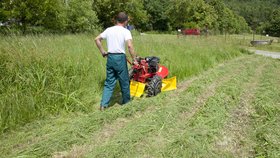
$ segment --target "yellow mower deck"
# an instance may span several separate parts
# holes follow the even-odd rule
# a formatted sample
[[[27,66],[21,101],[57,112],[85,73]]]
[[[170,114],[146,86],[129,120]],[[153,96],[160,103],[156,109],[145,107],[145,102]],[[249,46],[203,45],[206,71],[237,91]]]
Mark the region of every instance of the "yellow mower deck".
[[[145,88],[146,85],[143,83],[131,80],[130,83],[130,94],[131,96],[140,97],[143,95]]]
[[[130,92],[131,96],[136,97],[141,97],[143,95],[145,88],[146,84],[139,82],[131,80],[130,85]],[[163,79],[162,82],[162,86],[161,91],[168,91],[177,89],[177,87],[176,76],[168,79]]]

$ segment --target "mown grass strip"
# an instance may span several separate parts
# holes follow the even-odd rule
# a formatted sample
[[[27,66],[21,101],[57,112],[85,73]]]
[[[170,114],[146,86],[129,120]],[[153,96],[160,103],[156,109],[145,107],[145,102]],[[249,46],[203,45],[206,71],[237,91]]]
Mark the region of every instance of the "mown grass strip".
[[[147,115],[153,115],[156,109],[156,111],[161,111],[162,107],[164,106],[168,106],[167,102],[169,102],[169,97],[172,96],[172,100],[174,101],[174,97],[175,99],[177,95],[176,91],[175,93],[165,94],[162,99],[162,97],[158,98],[156,98],[157,101],[152,104],[150,104],[146,102],[143,100],[142,101],[141,106],[145,105],[146,106],[148,104],[149,108],[144,111],[144,113],[141,112],[140,117],[139,115],[135,117],[135,116],[132,115],[132,117],[127,119],[130,125],[131,124],[135,124],[135,120],[133,120],[131,119],[135,119],[137,120]],[[76,148],[81,149],[79,150],[84,152],[82,153],[81,154],[87,153],[85,152],[93,150],[100,147],[97,147],[105,143],[107,139],[104,139],[104,141],[100,142],[93,139],[90,139],[90,141],[88,143],[81,146],[73,146],[71,150],[72,151],[62,151],[63,154],[66,155],[72,154],[74,152],[78,152],[74,150],[78,149]],[[200,84],[200,89],[202,90],[202,87],[205,86],[210,83],[216,78],[218,78],[228,72],[228,71],[225,70],[221,68],[219,72],[210,71],[203,74],[199,76],[203,82],[203,84]],[[113,126],[110,126],[110,128],[114,128],[114,127],[115,122],[118,125],[117,121],[112,122]],[[196,88],[196,94],[199,94],[198,90],[199,88]],[[243,58],[239,60],[243,60],[245,61],[248,59],[241,57]],[[119,131],[115,131],[114,134],[115,134]],[[179,89],[177,90],[181,92],[181,89]],[[115,127],[116,129],[120,129],[117,127]],[[99,136],[103,136],[101,133]],[[95,136],[92,138],[96,138],[96,134]],[[87,148],[84,150],[83,147]],[[208,78],[204,77],[207,76],[208,76]],[[136,120],[137,124],[139,123]],[[100,131],[104,131],[103,129]],[[126,127],[127,125],[123,126]],[[184,89],[184,87],[181,88]],[[130,123],[131,121],[133,122],[131,123]]]
[[[105,139],[101,142],[97,140],[95,140],[95,138],[104,136],[104,134],[102,134],[107,132],[105,131],[104,133],[104,129],[101,129],[99,133],[98,131],[96,136],[95,134],[90,140],[95,142],[95,143],[91,145],[89,144],[93,142],[88,142],[88,146],[87,144],[80,146],[76,146],[72,147],[71,151],[62,151],[54,154],[57,155],[61,155],[59,154],[68,155],[72,155],[74,151],[76,153],[78,152],[77,150],[81,151],[80,154],[83,154],[88,151],[92,150],[102,143],[106,142],[107,138],[103,138]],[[212,80],[210,76],[212,76],[212,78],[219,78],[217,77],[223,76],[224,73],[227,73],[227,71],[221,68],[221,71],[219,72],[215,72],[212,70],[203,74],[195,78],[201,78],[201,82],[202,81],[206,84],[203,86],[206,86],[209,81],[210,83],[213,79]],[[139,115],[136,113],[134,116],[124,119],[126,120],[125,123],[131,122],[134,118],[135,119],[135,115],[136,115],[137,118],[141,117],[141,116],[149,114],[153,112],[157,109],[162,107],[161,105],[155,104],[151,106],[143,112],[142,111]],[[121,119],[117,119],[117,120],[113,122],[106,127],[109,127],[110,129],[114,129],[113,132],[108,132],[110,133],[114,133],[114,135],[117,131],[115,129],[119,130],[120,129],[119,126],[123,126],[122,122],[121,125],[118,120],[123,120]],[[165,98],[162,98],[165,100],[170,97],[174,98],[178,93],[171,93],[170,95],[166,95]],[[181,92],[185,90],[185,87],[182,87],[176,91]],[[242,58],[238,60],[242,60],[246,61],[247,59],[243,57],[242,57]],[[179,84],[182,85],[180,86],[184,85],[187,87],[184,83]],[[116,125],[118,125],[118,127],[113,127]],[[207,78],[203,76],[207,76],[209,77]],[[188,82],[190,81],[185,81]],[[147,103],[142,103],[145,104]]]
[[[3,135],[1,139],[1,146],[0,150],[3,155],[7,154],[18,155],[34,155],[38,157],[46,157],[51,156],[53,152],[58,151],[62,151],[70,148],[74,144],[78,144],[86,141],[91,138],[92,134],[96,132],[106,124],[111,123],[119,117],[128,118],[138,112],[144,111],[149,105],[154,104],[156,100],[154,99],[145,100],[145,104],[142,106],[136,106],[140,104],[140,100],[134,102],[133,104],[131,103],[124,107],[117,107],[110,110],[102,113],[99,111],[86,115],[85,114],[81,114],[51,119],[52,120],[39,121],[23,128],[23,132],[13,132],[7,135]]]
[[[230,110],[229,117],[230,117],[223,128],[219,133],[219,134],[215,139],[215,143],[213,143],[213,148],[215,152],[222,156],[225,155],[229,155],[233,157],[252,157],[253,153],[254,153],[253,148],[255,144],[251,134],[253,130],[252,121],[253,121],[250,115],[254,114],[254,109],[252,103],[255,99],[255,94],[260,82],[260,78],[263,77],[263,72],[267,64],[262,58],[259,57],[257,58],[263,62],[257,67],[256,72],[252,78],[246,84],[243,92],[242,93],[239,105],[231,111]]]
[[[177,133],[175,129],[171,132],[176,136],[172,136],[171,133],[165,135],[169,141],[171,140],[164,149],[160,150],[163,157],[168,157],[174,155],[177,157],[219,157],[219,153],[215,153],[211,145],[226,121],[227,121],[229,112],[239,104],[242,94],[245,89],[244,85],[248,82],[248,78],[252,78],[254,71],[254,67],[252,63],[247,65],[240,74],[233,78],[228,82],[220,87],[219,87],[214,96],[209,98],[202,108],[192,117],[181,124],[179,128],[181,132]],[[221,154],[220,156],[226,156]]]
[[[253,107],[255,108],[255,112],[256,113],[252,114],[254,130],[252,134],[254,137],[256,142],[256,146],[254,148],[255,153],[254,157],[274,157],[272,158],[280,157],[280,123],[279,125],[280,119],[280,90],[279,92],[280,86],[280,71],[279,60],[268,59],[265,61],[269,64],[266,68],[264,75],[261,79],[261,84],[257,91],[255,100],[253,103]]]
[[[164,131],[171,126],[174,122],[175,124],[179,121],[177,120],[179,112],[187,106],[189,102],[195,102],[191,100],[201,93],[198,91],[203,91],[203,88],[208,86],[207,85],[212,82],[211,76],[207,80],[206,77],[201,80],[205,82],[198,82],[201,84],[196,84],[193,89],[192,94],[188,95],[191,97],[184,96],[184,93],[179,94],[182,98],[175,96],[168,100],[164,101],[159,101],[158,104],[165,104],[155,112],[149,113],[134,121],[128,124],[125,128],[120,131],[108,142],[106,142],[98,147],[98,148],[93,150],[92,153],[87,155],[89,157],[108,157],[113,156],[121,157],[130,155],[133,157],[139,153],[143,154],[143,152],[139,152],[138,146],[141,146],[141,142],[147,137],[149,137],[155,134],[159,131]],[[221,68],[220,71],[224,72],[217,76],[214,72],[209,75],[216,78],[216,79],[230,72]],[[187,102],[180,100],[184,97]],[[235,69],[239,67],[239,65],[235,65]],[[144,141],[142,145],[146,144]]]

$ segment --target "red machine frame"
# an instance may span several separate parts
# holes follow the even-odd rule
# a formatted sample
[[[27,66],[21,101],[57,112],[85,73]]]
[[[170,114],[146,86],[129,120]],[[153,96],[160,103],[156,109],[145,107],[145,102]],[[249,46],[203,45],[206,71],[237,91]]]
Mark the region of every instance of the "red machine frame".
[[[140,63],[139,61],[138,65],[133,65],[132,67],[133,71],[137,71],[134,73],[133,72],[133,77],[132,79],[139,82],[144,83],[148,82],[147,81],[147,79],[153,78],[153,76],[157,75],[161,77],[163,79],[167,77],[168,75],[168,69],[164,66],[159,64],[158,71],[154,73],[149,72],[149,67],[148,62],[144,59],[140,59]]]

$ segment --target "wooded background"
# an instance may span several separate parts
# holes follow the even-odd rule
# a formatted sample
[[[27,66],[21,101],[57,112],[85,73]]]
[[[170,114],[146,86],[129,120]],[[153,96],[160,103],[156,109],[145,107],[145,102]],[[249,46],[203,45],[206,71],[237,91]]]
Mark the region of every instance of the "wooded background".
[[[263,34],[268,34],[272,36],[280,36],[280,0],[1,0],[0,7],[0,32],[8,34],[17,32],[18,33],[75,33],[99,31],[109,26],[113,26],[113,19],[116,14],[121,11],[127,12],[130,18],[129,24],[134,26],[139,31],[150,31],[169,32],[174,31],[180,28],[198,28],[202,30],[208,29],[216,33],[240,33],[254,31]]]

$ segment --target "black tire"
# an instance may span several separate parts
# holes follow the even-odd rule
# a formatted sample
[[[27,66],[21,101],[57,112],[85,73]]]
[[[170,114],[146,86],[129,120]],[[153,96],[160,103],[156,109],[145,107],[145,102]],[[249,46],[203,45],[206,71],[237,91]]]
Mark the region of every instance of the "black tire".
[[[153,77],[149,83],[148,81],[147,88],[147,96],[150,97],[155,96],[159,93],[161,92],[162,84],[162,79],[161,77],[156,75],[156,76]]]

